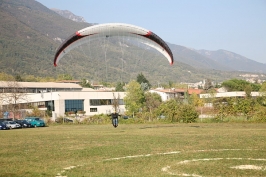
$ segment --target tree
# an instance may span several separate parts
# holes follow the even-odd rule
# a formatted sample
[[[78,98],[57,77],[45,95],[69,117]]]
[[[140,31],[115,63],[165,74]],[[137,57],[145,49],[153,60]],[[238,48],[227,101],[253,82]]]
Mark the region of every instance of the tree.
[[[148,109],[149,113],[149,121],[153,120],[152,119],[153,114],[153,110],[157,109],[160,105],[162,102],[161,96],[157,93],[146,92],[145,95],[145,102],[144,104],[147,109]]]
[[[140,74],[138,74],[137,78],[137,82],[140,84],[144,83],[145,84],[149,87],[142,87],[146,90],[148,90],[151,86],[151,84],[149,82],[141,72]]]
[[[15,78],[16,81],[18,82],[22,82],[23,80],[20,75],[16,75]]]
[[[247,120],[254,114],[256,106],[256,103],[254,99],[250,99],[246,98],[247,99],[238,99],[238,103],[237,104],[239,113],[245,115]]]
[[[37,77],[36,77],[33,75],[27,75],[25,76],[24,77],[24,81],[29,82],[37,82],[38,81]]]
[[[177,120],[177,116],[178,110],[180,103],[176,102],[178,101],[174,99],[169,99],[171,100],[168,100],[164,102],[159,106],[158,111],[159,115],[163,115],[167,116],[167,120],[168,119],[172,122],[178,121]]]
[[[213,101],[214,109],[216,112],[217,117],[219,117],[222,121],[224,117],[229,116],[234,116],[238,115],[238,108],[236,102],[237,104],[237,99],[235,98],[218,98]]]
[[[199,115],[198,114],[198,113],[193,105],[185,104],[181,104],[179,108],[177,114],[178,121],[183,121],[181,122],[188,123],[195,122]]]
[[[252,92],[252,88],[250,84],[248,85],[246,85],[244,89],[245,93],[247,98],[251,98],[252,97],[251,92]]]
[[[3,105],[7,105],[7,110],[9,110],[13,112],[13,118],[14,120],[15,116],[20,108],[19,109],[19,104],[22,100],[23,101],[27,100],[27,96],[25,92],[24,92],[22,87],[20,86],[18,82],[14,81],[7,81],[6,84],[7,84],[7,88],[4,93],[1,93],[1,97],[2,103]]]
[[[266,93],[266,82],[263,82],[259,91],[263,93]]]
[[[266,106],[266,82],[263,82],[259,91],[260,93],[260,97],[257,98],[258,103],[263,106]]]
[[[168,84],[169,84],[169,88],[172,88],[173,86],[174,85],[172,81],[169,81]]]
[[[259,84],[256,84],[250,83],[244,80],[234,79],[230,79],[232,80],[224,81],[222,84],[222,86],[226,88],[228,92],[229,91],[244,91],[248,84],[249,85],[250,85],[252,89],[250,90],[253,91],[259,91],[261,87]]]
[[[39,109],[38,107],[34,106],[33,105],[32,110],[30,113],[27,113],[27,116],[34,117],[44,117],[45,115],[45,111]]]
[[[115,93],[113,93],[113,97],[112,104],[113,108],[115,111],[117,113],[119,109],[119,105],[120,95],[118,94],[116,98]]]
[[[204,86],[204,90],[208,90],[212,88],[213,88],[212,80],[210,79],[206,79],[205,82]]]
[[[133,79],[126,87],[126,96],[124,98],[125,106],[129,114],[134,116],[134,113],[138,112],[142,107],[145,100],[144,93],[144,92],[141,88],[140,84],[134,80]]]
[[[125,91],[123,87],[124,85],[125,84],[121,82],[117,82],[115,89],[117,92],[124,92]]]
[[[82,79],[81,83],[79,84],[84,88],[92,88],[91,84],[85,79]]]
[[[12,81],[16,79],[11,75],[9,75],[5,73],[1,72],[0,75],[0,80],[3,81]]]
[[[196,93],[192,93],[192,95],[190,95],[189,100],[189,101],[193,106],[197,107],[201,107],[205,104],[204,103],[203,99],[200,99],[198,95]]]
[[[73,80],[73,77],[69,74],[60,74],[59,76],[58,74],[57,80]]]

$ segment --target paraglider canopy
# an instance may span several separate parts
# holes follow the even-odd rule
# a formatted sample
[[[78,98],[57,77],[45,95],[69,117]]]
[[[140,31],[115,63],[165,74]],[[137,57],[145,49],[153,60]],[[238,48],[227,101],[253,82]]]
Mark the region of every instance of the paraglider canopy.
[[[138,37],[144,38],[149,40],[143,44],[145,44],[157,50],[163,55],[165,56],[171,65],[172,65],[174,61],[172,52],[171,51],[168,45],[158,36],[154,33],[150,31],[140,27],[128,24],[116,23],[110,23],[106,24],[103,24],[91,26],[80,30],[68,37],[60,46],[56,52],[54,59],[54,66],[57,66],[61,58],[71,50],[85,43],[89,41],[87,40],[91,40],[99,38],[108,38],[114,36],[129,36],[135,38],[140,38]]]

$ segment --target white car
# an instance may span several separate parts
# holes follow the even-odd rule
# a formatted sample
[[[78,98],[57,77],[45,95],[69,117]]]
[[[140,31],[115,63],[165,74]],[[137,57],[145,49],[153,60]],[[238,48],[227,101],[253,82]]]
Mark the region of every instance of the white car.
[[[7,127],[11,128],[9,129],[21,128],[21,125],[13,121],[4,121]]]

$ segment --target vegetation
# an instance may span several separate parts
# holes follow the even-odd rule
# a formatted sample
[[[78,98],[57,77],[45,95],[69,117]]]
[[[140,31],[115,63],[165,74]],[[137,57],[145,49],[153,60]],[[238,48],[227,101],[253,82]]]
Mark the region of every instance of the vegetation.
[[[118,93],[116,97],[114,92],[113,94],[113,98],[112,103],[113,109],[117,114],[119,112],[119,108],[120,104],[119,105],[120,96]]]
[[[176,174],[192,174],[200,176],[251,176],[255,177],[266,176],[266,171],[262,169],[266,166],[266,155],[265,132],[266,124],[245,124],[239,123],[232,124],[214,123],[208,124],[202,123],[180,124],[120,124],[118,128],[114,129],[109,121],[109,125],[88,125],[78,124],[50,125],[49,127],[39,128],[20,129],[5,131],[1,131],[1,138],[2,142],[0,152],[1,162],[1,176],[45,177],[56,176],[134,176],[138,177],[149,176],[170,176]],[[237,167],[248,167],[251,169],[237,169]]]
[[[250,98],[246,97],[248,98],[228,98],[216,99],[214,102],[214,111],[216,112],[216,116],[217,118],[222,120],[227,117],[232,117],[230,118],[237,117],[245,117],[247,121],[248,120],[255,122],[266,122],[266,117],[265,106],[260,104],[258,100],[259,99]]]
[[[144,108],[145,109],[143,110],[148,112],[149,120],[149,121],[153,121],[153,118],[158,116],[156,114],[155,112],[157,108],[158,110],[158,108],[162,102],[161,96],[160,95],[156,93],[146,92],[144,96],[145,96]]]
[[[140,74],[138,74],[136,82],[137,81],[141,86],[142,90],[146,91],[150,89],[148,88],[151,88],[151,84],[149,82],[141,72]]]
[[[259,91],[261,87],[261,85],[259,84],[255,84],[248,82],[244,80],[234,79],[229,79],[231,80],[224,81],[222,84],[222,86],[226,88],[229,91],[245,91],[247,89],[254,91]]]
[[[126,91],[127,93],[125,97],[124,98],[125,106],[127,110],[127,114],[134,117],[134,114],[138,112],[139,112],[142,107],[145,100],[144,93],[145,92],[141,89],[141,85],[137,82],[134,80],[133,79],[126,87]]]
[[[91,84],[85,79],[82,79],[81,83],[79,84],[84,88],[92,88]]]
[[[117,92],[124,92],[125,91],[124,87],[125,83],[119,82],[117,82],[115,89]]]

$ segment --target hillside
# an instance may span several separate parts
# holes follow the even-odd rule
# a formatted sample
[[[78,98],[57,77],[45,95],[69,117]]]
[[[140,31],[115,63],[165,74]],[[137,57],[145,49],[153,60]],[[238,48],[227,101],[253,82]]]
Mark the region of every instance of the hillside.
[[[213,51],[201,50],[200,50],[196,52],[198,52],[202,55],[220,64],[226,64],[227,68],[232,71],[232,70],[239,71],[255,72],[262,73],[266,73],[266,65],[252,60],[235,53],[229,51],[223,50]]]
[[[236,71],[241,69],[230,68],[223,56],[229,54],[227,53],[217,55],[214,51],[212,56],[207,56],[204,52],[191,49],[173,44],[168,44],[174,53],[175,63],[171,66],[160,56],[151,49],[138,47],[130,42],[127,42],[120,38],[101,41],[96,41],[90,44],[84,45],[76,50],[71,52],[61,61],[58,67],[53,67],[53,58],[57,48],[63,40],[76,31],[85,27],[91,26],[91,24],[83,22],[78,22],[65,18],[34,0],[0,0],[0,67],[1,71],[9,74],[16,75],[52,76],[54,77],[59,74],[70,74],[76,79],[80,79],[85,78],[91,80],[114,82],[117,81],[127,81],[131,79],[135,79],[138,73],[142,72],[152,84],[173,82],[196,82],[206,78],[218,81],[231,78],[237,78],[242,72]],[[254,68],[258,71],[265,72],[264,68],[258,68],[259,63],[253,67],[254,61],[248,59],[247,68],[241,70],[251,71],[248,68]],[[242,69],[246,66],[243,64]]]
[[[83,17],[77,16],[71,12],[67,10],[62,10],[53,8],[50,10],[52,10],[58,14],[66,18],[76,22],[86,22],[86,21]]]

